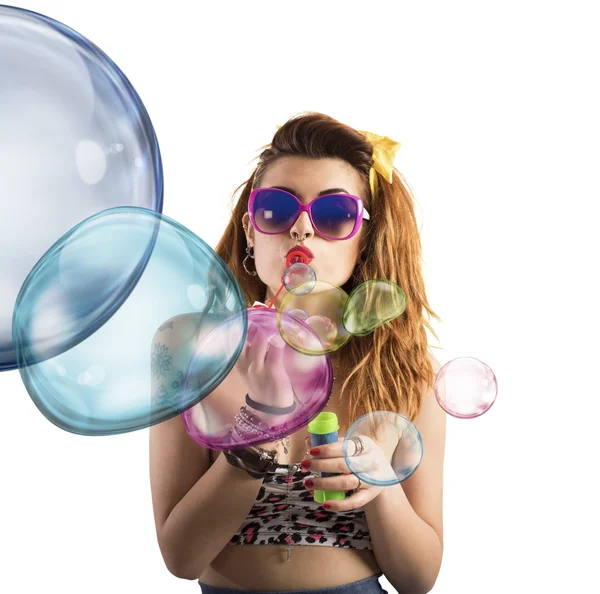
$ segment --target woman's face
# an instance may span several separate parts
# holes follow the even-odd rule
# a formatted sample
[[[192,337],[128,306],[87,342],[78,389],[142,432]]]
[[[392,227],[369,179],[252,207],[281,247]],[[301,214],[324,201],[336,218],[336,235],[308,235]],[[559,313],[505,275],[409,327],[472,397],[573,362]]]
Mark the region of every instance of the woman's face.
[[[281,280],[286,267],[286,253],[296,245],[303,245],[312,251],[314,258],[310,264],[316,274],[316,278],[340,287],[344,285],[351,276],[359,256],[358,247],[364,224],[369,224],[364,219],[358,232],[350,239],[340,241],[325,239],[314,230],[307,212],[302,212],[289,230],[277,235],[265,235],[254,229],[249,219],[248,212],[244,214],[243,223],[247,228],[246,237],[248,244],[254,246],[254,263],[259,277],[267,287],[265,300],[272,299],[281,286]],[[262,188],[279,186],[293,193],[303,204],[307,204],[321,193],[347,193],[365,199],[361,190],[361,179],[359,174],[351,165],[340,159],[328,158],[314,159],[292,156],[286,156],[278,159],[267,169],[260,184]],[[279,295],[278,302],[287,294],[284,288]],[[307,238],[303,241],[299,241],[303,236]]]

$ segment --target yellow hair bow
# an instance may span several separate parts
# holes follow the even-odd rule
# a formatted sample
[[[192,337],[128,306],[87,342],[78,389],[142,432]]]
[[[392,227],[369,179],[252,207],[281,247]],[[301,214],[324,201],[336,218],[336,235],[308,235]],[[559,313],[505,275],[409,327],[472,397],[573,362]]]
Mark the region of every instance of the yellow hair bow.
[[[381,136],[370,132],[357,130],[360,133],[365,137],[365,139],[373,145],[373,165],[370,170],[369,178],[372,200],[375,200],[378,184],[376,172],[380,173],[388,183],[392,184],[393,166],[394,160],[401,144],[385,136]],[[277,125],[277,130],[282,126]]]
[[[381,136],[367,131],[358,130],[358,132],[364,135],[367,141],[373,145],[373,166],[371,167],[369,179],[371,188],[372,199],[375,200],[378,185],[376,172],[380,173],[388,183],[392,184],[393,165],[396,154],[400,148],[401,144],[385,136]]]

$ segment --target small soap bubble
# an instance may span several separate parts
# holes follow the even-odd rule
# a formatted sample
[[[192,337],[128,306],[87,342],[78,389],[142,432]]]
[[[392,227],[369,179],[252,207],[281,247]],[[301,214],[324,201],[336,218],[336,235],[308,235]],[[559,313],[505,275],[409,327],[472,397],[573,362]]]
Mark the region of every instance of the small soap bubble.
[[[439,404],[445,412],[457,418],[465,419],[478,417],[488,411],[496,400],[498,389],[497,381],[495,375],[489,366],[474,357],[461,357],[452,360],[445,364],[438,372],[434,383],[435,396]]]
[[[318,315],[314,315],[307,318],[305,322],[309,327],[313,329],[319,338],[324,348],[327,349],[333,345],[337,337],[337,328],[334,322],[326,316]]]
[[[282,278],[282,281],[287,291],[299,295],[305,295],[311,292],[315,286],[316,278],[316,274],[313,268],[307,264],[299,262],[290,265],[285,271]]]
[[[307,320],[309,316],[308,313],[301,309],[291,309],[286,311],[287,314],[295,317],[303,321]]]

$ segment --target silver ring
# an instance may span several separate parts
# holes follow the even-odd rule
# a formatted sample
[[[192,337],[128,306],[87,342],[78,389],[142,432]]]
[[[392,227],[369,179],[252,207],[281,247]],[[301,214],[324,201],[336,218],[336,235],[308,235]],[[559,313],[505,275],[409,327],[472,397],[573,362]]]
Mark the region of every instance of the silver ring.
[[[353,494],[357,492],[361,487],[362,486],[362,482],[359,476],[355,474],[356,477],[358,478],[359,482],[358,486],[354,489]]]
[[[355,436],[350,438],[355,444],[355,452],[352,456],[357,456],[361,454],[364,450],[364,445],[360,436]]]

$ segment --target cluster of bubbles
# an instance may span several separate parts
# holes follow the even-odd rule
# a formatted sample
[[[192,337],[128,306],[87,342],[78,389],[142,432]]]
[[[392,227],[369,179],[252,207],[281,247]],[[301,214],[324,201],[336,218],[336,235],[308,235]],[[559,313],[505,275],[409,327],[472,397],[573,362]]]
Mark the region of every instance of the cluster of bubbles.
[[[287,267],[281,280],[287,291],[278,309],[278,328],[285,341],[294,348],[312,355],[334,352],[343,346],[351,336],[364,336],[370,334],[378,327],[396,318],[404,313],[406,306],[406,294],[402,288],[392,281],[381,279],[370,280],[359,284],[349,295],[341,288],[321,280],[317,280],[315,270],[305,262],[296,262]],[[289,314],[301,320],[320,337],[320,345],[310,340],[310,334],[308,330],[298,333],[288,328],[283,313]]]
[[[188,434],[198,443],[216,450],[254,445],[278,439],[307,425],[325,406],[333,385],[331,355],[354,337],[365,336],[404,313],[407,297],[401,286],[382,278],[363,282],[348,295],[343,289],[318,278],[307,262],[293,261],[281,276],[286,292],[278,307],[247,307],[242,290],[227,266],[205,242],[181,224],[162,214],[163,182],[160,152],[151,121],[133,86],[110,58],[76,31],[48,17],[19,8],[0,6],[0,130],[0,185],[4,211],[0,223],[0,247],[5,255],[0,264],[0,371],[18,369],[28,393],[44,416],[63,430],[85,435],[107,435],[139,430],[181,414]],[[416,426],[400,414],[379,411],[355,421],[344,438],[344,455],[350,468],[366,481],[386,485],[405,480],[420,465],[423,444]],[[448,362],[435,377],[435,395],[442,409],[460,419],[482,415],[494,403],[498,385],[489,367],[473,357]],[[389,463],[371,472],[350,449],[353,435],[380,445]]]
[[[215,389],[182,414],[188,434],[197,442],[213,449],[224,449],[254,445],[281,438],[305,426],[325,407],[333,385],[329,353],[338,349],[353,336],[344,325],[344,319],[352,319],[355,329],[362,335],[404,312],[405,297],[396,299],[395,303],[400,304],[393,317],[390,303],[380,299],[385,315],[359,316],[354,313],[376,297],[378,282],[363,283],[349,296],[339,287],[317,279],[314,269],[305,263],[292,263],[282,275],[282,285],[289,289],[277,308],[254,307],[247,310],[247,331],[242,350],[231,372]],[[182,401],[186,403],[199,398],[212,376],[207,353],[216,354],[228,360],[243,338],[237,316],[221,323],[197,342],[183,377]],[[396,287],[398,294],[404,296],[402,289],[392,283],[384,283],[388,295],[390,286]],[[297,277],[309,280],[292,284],[289,280]]]

